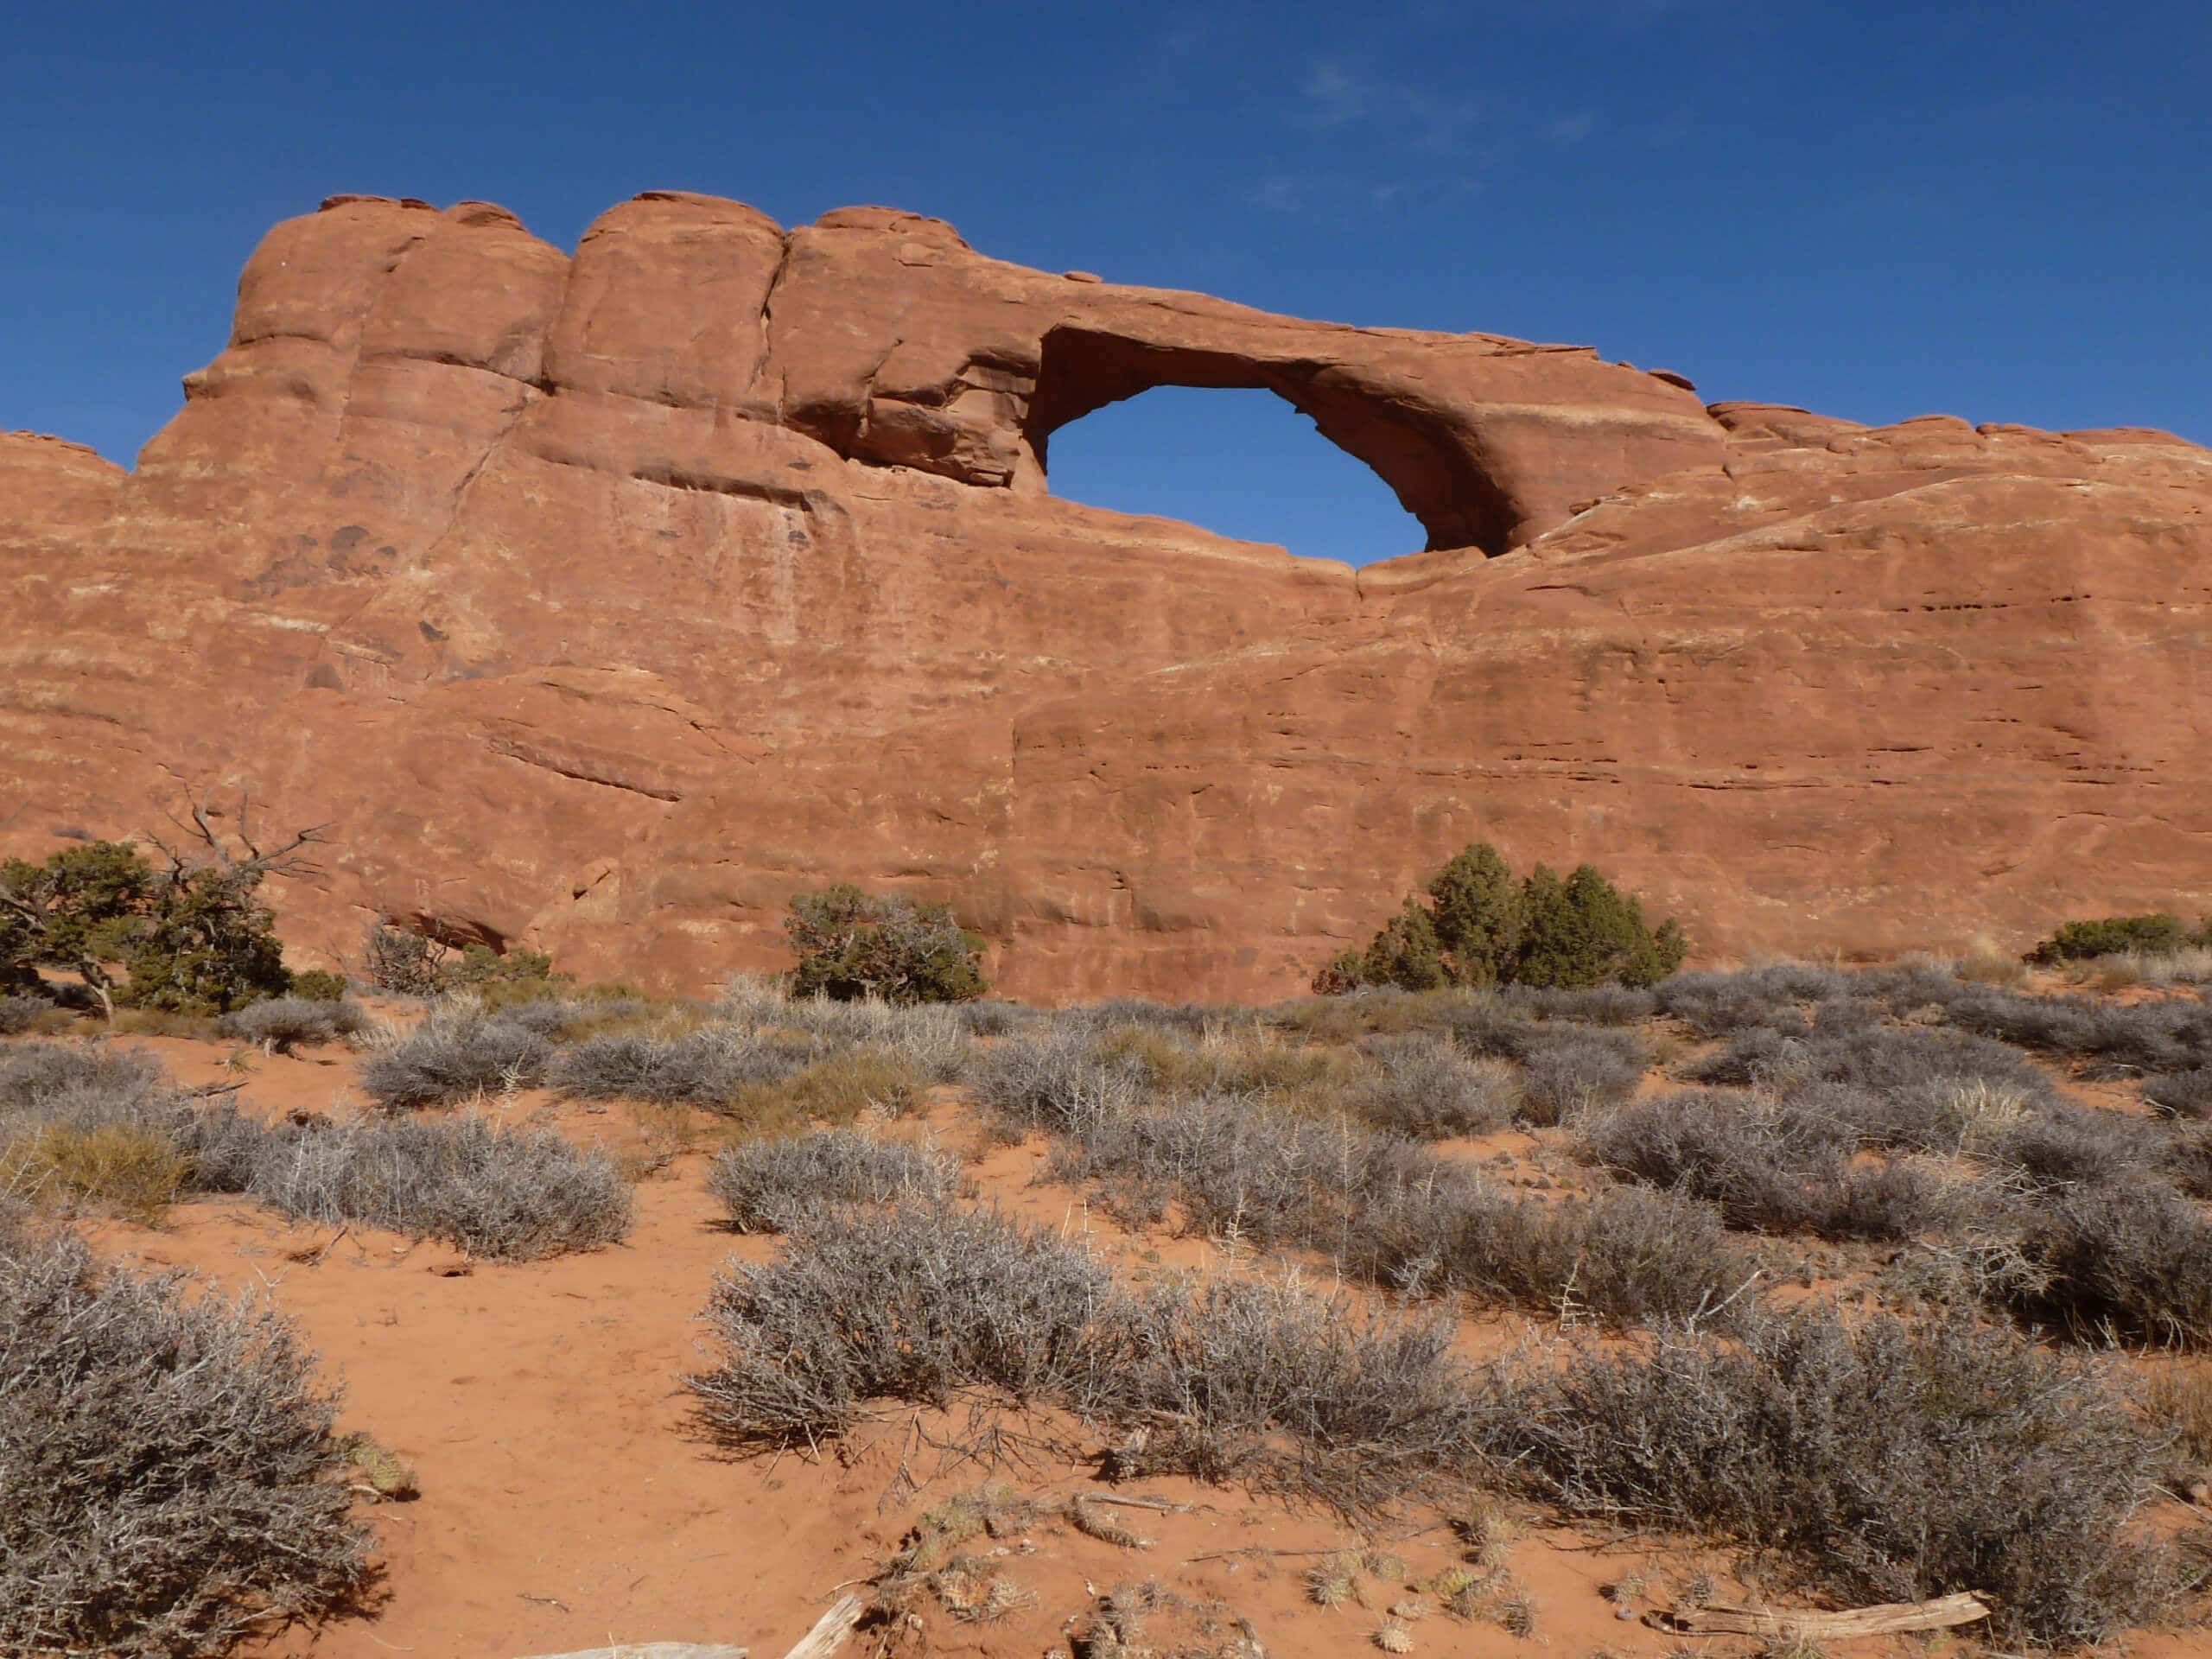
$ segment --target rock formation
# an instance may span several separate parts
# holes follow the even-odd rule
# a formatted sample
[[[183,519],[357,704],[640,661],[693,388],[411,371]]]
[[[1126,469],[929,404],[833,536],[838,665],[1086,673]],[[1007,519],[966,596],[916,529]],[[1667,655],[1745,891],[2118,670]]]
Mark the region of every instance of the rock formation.
[[[1127,990],[1204,1000],[1285,995],[1450,851],[1480,834],[1519,861],[1593,859],[1685,921],[1706,956],[2016,943],[2075,912],[2212,904],[2212,452],[2154,431],[2047,433],[1935,416],[1873,429],[1773,404],[1702,405],[1688,383],[1563,346],[1295,321],[1197,296],[1039,273],[977,255],[941,220],[850,208],[790,232],[734,201],[652,192],[609,211],[568,257],[497,207],[344,197],[272,231],[244,272],[232,340],[128,474],[57,439],[0,436],[0,841],[10,852],[154,827],[188,788],[333,830],[327,870],[276,893],[298,958],[344,957],[379,910],[461,938],[532,944],[581,971],[687,988],[781,961],[779,912],[791,890],[842,878],[953,899],[1011,994],[1051,998]],[[1046,489],[1052,432],[1104,404],[1159,385],[1270,388],[1383,478],[1427,530],[1429,549],[1360,569],[1055,499]]]

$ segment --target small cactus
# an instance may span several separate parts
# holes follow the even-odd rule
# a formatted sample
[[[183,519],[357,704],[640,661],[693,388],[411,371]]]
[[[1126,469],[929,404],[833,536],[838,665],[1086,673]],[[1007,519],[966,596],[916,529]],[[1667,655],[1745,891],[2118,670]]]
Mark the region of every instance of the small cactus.
[[[1325,1607],[1339,1606],[1356,1599],[1357,1592],[1357,1570],[1351,1560],[1344,1556],[1334,1556],[1310,1569],[1307,1575],[1308,1592],[1313,1602]]]
[[[1361,1564],[1369,1574],[1383,1582],[1402,1582],[1408,1575],[1408,1565],[1402,1557],[1386,1551],[1377,1549],[1366,1552],[1361,1559]]]
[[[1498,1623],[1509,1634],[1523,1640],[1533,1637],[1536,1626],[1536,1611],[1534,1601],[1525,1592],[1516,1590],[1500,1601],[1497,1611]]]
[[[1395,1620],[1383,1624],[1376,1630],[1372,1638],[1376,1647],[1389,1654],[1406,1654],[1414,1650],[1413,1637],[1404,1624]]]
[[[1122,1526],[1105,1507],[1078,1495],[1070,1503],[1067,1511],[1069,1521],[1078,1532],[1120,1548],[1141,1550],[1151,1548],[1153,1541]]]

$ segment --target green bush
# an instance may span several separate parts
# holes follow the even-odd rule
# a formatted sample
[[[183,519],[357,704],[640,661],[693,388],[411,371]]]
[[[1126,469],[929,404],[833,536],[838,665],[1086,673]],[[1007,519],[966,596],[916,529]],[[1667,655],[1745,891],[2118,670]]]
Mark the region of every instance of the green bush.
[[[980,996],[988,989],[981,972],[982,938],[961,930],[949,906],[866,893],[855,886],[842,884],[819,891],[792,895],[785,926],[798,961],[790,985],[793,996],[818,995],[845,1001],[873,995],[895,1004],[963,1001]]]
[[[309,969],[293,974],[289,995],[304,1000],[321,1002],[339,1002],[346,998],[349,987],[346,975],[322,969]]]
[[[41,984],[36,971],[33,929],[29,921],[12,909],[0,905],[0,996],[32,995],[39,992]]]
[[[1649,927],[1636,898],[1622,893],[1593,866],[1581,865],[1563,880],[1541,863],[1516,885],[1503,857],[1488,843],[1474,843],[1433,875],[1422,896],[1410,897],[1363,952],[1343,952],[1315,976],[1314,990],[1325,995],[1370,986],[1413,990],[1513,984],[1550,989],[1574,988],[1611,982],[1636,987],[1652,985],[1681,968],[1688,943],[1671,918]]]
[[[264,996],[282,995],[289,986],[270,910],[257,897],[265,871],[259,861],[190,863],[172,855],[169,869],[159,872],[129,842],[99,842],[56,852],[40,864],[16,858],[0,865],[0,912],[8,918],[0,938],[0,976],[18,986],[37,964],[74,970],[102,1000],[132,1007],[199,1014],[221,1014]]]
[[[1344,952],[1315,976],[1314,989],[1323,995],[1338,994],[1367,986],[1388,986],[1415,991],[1437,989],[1452,982],[1451,969],[1446,960],[1438,931],[1430,912],[1413,898],[1407,899],[1400,912],[1383,926],[1364,952]]]
[[[502,954],[479,942],[465,945],[460,957],[440,964],[436,975],[436,988],[442,992],[472,992],[489,1010],[556,996],[573,982],[573,976],[555,972],[549,955],[520,948]]]
[[[438,989],[439,971],[445,954],[444,948],[423,934],[393,925],[389,918],[380,917],[370,928],[364,944],[363,973],[377,988],[397,995],[423,996],[434,995]]]
[[[153,905],[119,930],[128,982],[117,1000],[129,1007],[205,1015],[223,1014],[264,997],[284,995],[290,985],[271,911],[256,897],[260,876],[214,867],[200,867],[158,876]]]
[[[1528,920],[1526,899],[1501,855],[1487,842],[1469,847],[1441,868],[1427,884],[1436,936],[1450,963],[1452,982],[1463,985],[1488,985],[1512,979]]]
[[[522,948],[501,952],[481,942],[468,943],[457,952],[436,939],[379,918],[371,927],[364,944],[363,974],[378,988],[397,995],[427,996],[458,992],[470,993],[488,1009],[495,1010],[519,1003],[541,1001],[564,994],[573,982],[573,976],[556,971],[548,955]]]
[[[2066,922],[2025,955],[2024,961],[2042,967],[2131,952],[2156,955],[2171,953],[2190,946],[2212,944],[2212,920],[2191,932],[2177,917],[2166,912]]]
[[[1512,982],[1537,988],[1569,988],[1611,982],[1637,987],[1654,984],[1679,969],[1687,954],[1687,942],[1671,918],[1654,931],[1645,924],[1638,900],[1618,891],[1592,865],[1580,865],[1562,881],[1540,863],[1522,887],[1523,935],[1513,964]]]

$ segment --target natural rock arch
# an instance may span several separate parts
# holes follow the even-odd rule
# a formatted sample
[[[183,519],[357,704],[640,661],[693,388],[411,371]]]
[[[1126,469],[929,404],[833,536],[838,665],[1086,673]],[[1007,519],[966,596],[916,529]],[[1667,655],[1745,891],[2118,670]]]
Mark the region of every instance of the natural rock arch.
[[[1050,499],[1076,505],[1185,524],[1243,544],[1280,548],[1295,556],[1342,562],[1356,568],[1418,553],[1427,545],[1427,531],[1370,465],[1325,439],[1294,404],[1268,388],[1195,388],[1169,383],[1116,400],[1065,424],[1050,436],[1050,470],[1035,461],[1027,488],[1041,482]]]
[[[1424,528],[1428,550],[1477,546],[1491,552],[1504,551],[1521,515],[1444,416],[1400,390],[1382,394],[1340,365],[1306,360],[1278,362],[1233,353],[1170,345],[1087,328],[1061,326],[1045,334],[1022,435],[1040,470],[1049,473],[1049,442],[1053,431],[1103,407],[1160,387],[1265,390],[1275,393],[1313,420],[1322,435],[1371,468]]]

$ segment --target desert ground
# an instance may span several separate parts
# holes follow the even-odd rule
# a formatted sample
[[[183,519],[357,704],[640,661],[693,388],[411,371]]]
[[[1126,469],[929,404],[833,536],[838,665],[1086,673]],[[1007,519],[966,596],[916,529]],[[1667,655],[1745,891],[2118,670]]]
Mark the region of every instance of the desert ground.
[[[1977,1224],[1936,1206],[1892,1226],[1751,1224],[1738,1187],[1719,1194],[1735,1307],[1609,1296],[1602,1245],[1586,1243],[1560,1287],[1514,1289],[1448,1270],[1412,1286],[1378,1283],[1356,1244],[1333,1250],[1269,1215],[1263,1179],[1225,1217],[1199,1174],[1116,1160],[1107,1132],[1020,1118],[1018,1061],[1058,1051],[1134,1082],[1116,1110],[1150,1117],[1231,1108],[1248,1122],[1353,1138],[1391,1129],[1506,1200],[1554,1208],[1639,1188],[1611,1132],[1669,1101],[1767,1109],[1807,1085],[1760,1058],[1846,1026],[1904,1054],[1999,1010],[2063,1006],[2118,1023],[2075,1052],[2063,1039],[1973,1049],[1980,1091],[1945,1154],[1853,1154],[1844,1172],[1913,1166],[1951,1193],[2074,1191],[2186,1160],[2194,1121],[2146,1103],[2144,1067],[2113,1059],[2142,1020],[2202,1019],[2196,987],[2008,971],[1977,983],[1973,964],[1921,964],[1855,974],[1800,966],[1680,977],[1652,992],[1392,994],[1215,1011],[1129,1002],[1048,1013],[808,1009],[753,987],[721,1003],[548,998],[533,1018],[554,1046],[547,1066],[394,1115],[390,1058],[426,1031],[465,1041],[515,1013],[372,995],[362,1029],[338,1040],[255,1043],[172,1019],[114,1033],[58,1017],[0,1046],[0,1065],[48,1046],[149,1056],[169,1089],[308,1135],[401,1116],[544,1129],[618,1171],[631,1208],[620,1240],[521,1260],[360,1221],[305,1222],[248,1194],[181,1195],[134,1220],[81,1195],[61,1205],[108,1265],[189,1272],[193,1294],[264,1299],[293,1323],[340,1401],[336,1427],[380,1449],[351,1473],[375,1569],[355,1605],[313,1621],[256,1630],[241,1651],[292,1659],[412,1654],[506,1659],[659,1641],[725,1643],[781,1656],[844,1595],[866,1605],[853,1651],[963,1654],[1509,1652],[1525,1647],[1568,1655],[2018,1651],[2037,1644],[2015,1625],[1823,1640],[1696,1633],[1699,1608],[1847,1605],[1803,1551],[1544,1496],[1502,1467],[1449,1469],[1351,1503],[1325,1454],[1281,1422],[1262,1428],[1275,1449],[1221,1481],[1116,1465],[1116,1427],[1057,1402],[978,1384],[932,1399],[872,1400],[842,1433],[772,1446],[719,1433],[685,1379],[715,1363],[707,1308],[719,1273],[816,1249],[804,1220],[734,1222],[711,1178],[719,1160],[822,1134],[913,1148],[956,1173],[946,1207],[1026,1226],[1093,1255],[1127,1287],[1264,1284],[1334,1300],[1338,1319],[1448,1318],[1444,1364],[1479,1390],[1503,1368],[1556,1366],[1569,1351],[1635,1353],[1656,1325],[1717,1332],[1753,1302],[1777,1318],[1822,1307],[1847,1325],[1955,1301]],[[2130,1535],[2189,1544],[2200,1521],[2187,1409],[2208,1388],[2194,1307],[2176,1303],[2162,1332],[2129,1328],[2109,1307],[2069,1327],[2056,1297],[2007,1319],[1986,1287],[1975,1319],[2037,1355],[2093,1370],[2158,1446],[2155,1485],[2125,1507]],[[666,1061],[731,1028],[809,1043],[810,1076],[861,1052],[894,1062],[829,1088],[756,1083],[717,1106],[627,1097],[575,1057],[660,1045],[658,1080],[626,1086],[670,1095]],[[2151,1626],[2102,1633],[2137,1655],[2202,1651],[2187,1590],[2164,1595]],[[1841,1084],[1899,1099],[1929,1077]],[[1955,1107],[1967,1085],[1939,1071],[1932,1083]],[[2008,1084],[1986,1075],[2009,1052],[2021,1070]],[[2054,1124],[2038,1152],[2010,1139]]]

